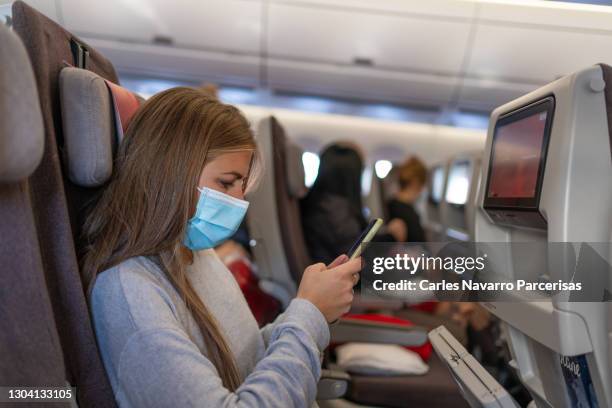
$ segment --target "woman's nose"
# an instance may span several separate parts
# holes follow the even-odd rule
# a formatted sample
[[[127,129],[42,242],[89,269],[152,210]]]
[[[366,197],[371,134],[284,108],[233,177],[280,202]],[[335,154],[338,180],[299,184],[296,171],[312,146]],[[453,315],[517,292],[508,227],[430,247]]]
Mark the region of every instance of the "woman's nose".
[[[242,200],[244,200],[244,193],[241,187],[235,187],[228,191],[228,193],[229,195],[235,198]]]

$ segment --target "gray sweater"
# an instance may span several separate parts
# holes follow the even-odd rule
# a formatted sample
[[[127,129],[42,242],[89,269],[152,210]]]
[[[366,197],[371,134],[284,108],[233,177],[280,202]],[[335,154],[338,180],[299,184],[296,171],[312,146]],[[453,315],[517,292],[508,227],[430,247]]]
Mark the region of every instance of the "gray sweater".
[[[201,298],[216,319],[230,346],[243,381],[240,387],[233,393],[224,388],[217,371],[208,358],[202,336],[192,316],[174,288],[155,263],[144,257],[130,259],[100,274],[95,282],[91,298],[91,308],[95,330],[103,361],[117,401],[121,407],[307,407],[314,404],[317,384],[320,376],[320,355],[329,342],[329,329],[324,317],[312,303],[301,299],[294,299],[285,312],[272,323],[260,330],[234,278],[212,250],[197,252],[188,271],[190,280]]]

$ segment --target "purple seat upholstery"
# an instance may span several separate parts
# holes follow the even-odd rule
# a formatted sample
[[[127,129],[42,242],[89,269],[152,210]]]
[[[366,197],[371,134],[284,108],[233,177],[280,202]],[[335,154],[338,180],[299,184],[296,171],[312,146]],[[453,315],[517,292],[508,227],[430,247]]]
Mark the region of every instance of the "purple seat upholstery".
[[[57,24],[21,1],[16,1],[12,7],[14,30],[21,38],[29,54],[37,84],[44,124],[45,146],[41,164],[30,178],[29,185],[40,245],[42,263],[62,348],[64,352],[67,378],[77,389],[78,402],[82,406],[112,407],[116,405],[97,347],[78,267],[75,239],[79,236],[85,204],[95,196],[97,190],[80,188],[68,181],[62,168],[61,154],[64,142],[62,134],[59,87],[59,73],[67,64],[78,65],[78,44],[86,50],[86,68],[111,81],[117,82],[116,72],[108,60]]]
[[[0,385],[5,386],[65,386],[64,358],[60,344],[44,276],[28,178],[40,162],[44,141],[43,126],[34,77],[25,49],[18,37],[0,24],[0,130]],[[49,406],[68,406],[68,403],[49,403]],[[25,406],[22,402],[14,406]]]

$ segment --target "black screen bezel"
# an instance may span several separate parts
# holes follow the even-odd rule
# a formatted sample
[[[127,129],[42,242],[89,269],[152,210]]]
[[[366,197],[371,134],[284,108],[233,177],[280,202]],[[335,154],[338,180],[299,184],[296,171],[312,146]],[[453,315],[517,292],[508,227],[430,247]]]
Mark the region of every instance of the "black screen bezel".
[[[484,193],[484,203],[483,207],[486,209],[510,209],[522,211],[537,211],[539,206],[541,191],[546,163],[549,143],[554,115],[555,101],[553,96],[547,96],[545,98],[518,109],[505,114],[499,118],[495,125],[494,133],[491,147],[486,186]],[[498,131],[500,127],[516,122],[520,120],[542,112],[547,112],[547,117],[540,149],[540,162],[536,182],[535,197],[489,197],[489,190],[494,160],[494,155],[496,139],[498,135]]]

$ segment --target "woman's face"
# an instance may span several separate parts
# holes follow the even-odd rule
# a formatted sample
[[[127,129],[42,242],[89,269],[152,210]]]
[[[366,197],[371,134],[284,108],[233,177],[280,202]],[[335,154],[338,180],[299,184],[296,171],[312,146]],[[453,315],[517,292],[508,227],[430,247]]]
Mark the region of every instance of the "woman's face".
[[[233,152],[222,154],[207,163],[204,167],[199,180],[199,188],[207,187],[229,195],[239,199],[244,199],[244,188],[243,190],[244,181],[248,175],[251,160],[252,152],[248,151]]]

